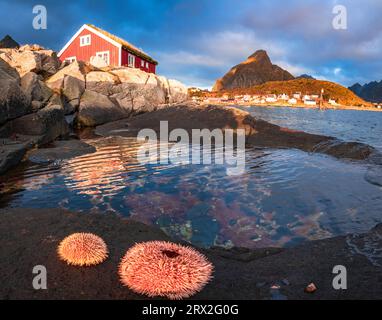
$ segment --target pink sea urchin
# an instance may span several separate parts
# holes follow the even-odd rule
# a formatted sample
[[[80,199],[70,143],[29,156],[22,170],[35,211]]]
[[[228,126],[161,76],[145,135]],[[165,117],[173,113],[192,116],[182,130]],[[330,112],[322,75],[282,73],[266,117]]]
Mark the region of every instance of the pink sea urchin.
[[[108,250],[106,245],[102,238],[98,236],[91,233],[75,233],[68,236],[63,240],[61,242],[58,247],[58,254],[60,258],[65,261],[69,264],[79,266],[89,266],[98,264],[102,262],[107,258],[108,254]]]
[[[150,297],[161,296],[171,299],[180,299],[189,297],[201,290],[211,278],[213,267],[206,257],[194,249],[165,241],[152,241],[137,244],[127,251],[125,255],[122,259],[119,268],[119,275],[122,283],[137,293],[144,294]]]

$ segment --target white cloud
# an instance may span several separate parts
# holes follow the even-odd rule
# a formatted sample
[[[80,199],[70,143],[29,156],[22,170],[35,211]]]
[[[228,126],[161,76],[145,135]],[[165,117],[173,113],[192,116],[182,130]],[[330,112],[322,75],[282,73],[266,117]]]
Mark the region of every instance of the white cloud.
[[[193,39],[192,44],[193,47],[192,52],[183,50],[175,52],[159,52],[157,56],[159,57],[162,64],[194,65],[198,66],[221,67],[228,68],[243,61],[257,50],[262,49],[266,50],[271,57],[271,59],[283,56],[285,52],[284,48],[266,40],[257,37],[253,31],[244,30],[242,31],[224,31],[213,34],[209,33],[205,33],[200,37]]]
[[[291,64],[285,61],[273,61],[273,63],[277,65],[286,70],[296,77],[302,75],[302,74],[306,74],[311,75],[315,73],[314,71],[310,69],[300,65],[297,65]]]
[[[340,68],[335,68],[333,71],[334,75],[338,76],[341,72],[343,70]]]
[[[223,60],[216,59],[206,54],[196,54],[191,52],[181,51],[171,52],[170,53],[164,52],[158,54],[158,57],[162,64],[188,65],[203,66],[210,66],[214,67],[219,66],[223,66],[224,64]]]
[[[170,78],[173,78],[181,82],[188,87],[197,87],[203,89],[211,89],[213,85],[212,81],[201,76],[188,74],[186,73],[178,73],[180,74],[166,75]]]
[[[285,53],[285,49],[279,45],[259,37],[251,30],[244,29],[239,31],[224,31],[213,34],[204,34],[196,45],[199,49],[206,52],[210,55],[217,59],[232,63],[232,61],[238,63],[245,60],[246,58],[257,50],[262,49],[266,50],[271,57],[271,58],[280,57]]]

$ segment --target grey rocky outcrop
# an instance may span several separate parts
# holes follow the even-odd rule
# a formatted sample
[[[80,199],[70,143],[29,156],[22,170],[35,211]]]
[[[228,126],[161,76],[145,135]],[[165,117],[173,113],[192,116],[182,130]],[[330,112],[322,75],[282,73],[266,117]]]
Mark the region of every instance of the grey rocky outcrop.
[[[25,114],[30,111],[30,99],[24,93],[20,85],[20,78],[15,70],[10,67],[4,60],[0,59],[0,125],[6,122],[7,120],[16,118]]]
[[[36,73],[32,72],[27,72],[21,79],[21,87],[24,92],[31,101],[41,102],[40,107],[47,103],[53,94],[53,92],[40,78]]]
[[[35,112],[18,118],[12,121],[12,128],[13,132],[26,135],[35,136],[39,136],[39,143],[41,144],[52,141],[60,136],[64,135],[68,133],[68,126],[65,119],[64,115],[64,111],[61,106],[57,105],[50,105],[46,107]]]
[[[66,101],[65,113],[70,114],[78,111],[77,124],[81,126],[87,126],[100,124],[109,121],[115,121],[117,116],[121,119],[129,115],[153,111],[160,105],[177,102],[183,102],[188,99],[187,89],[184,85],[175,80],[169,80],[164,77],[144,72],[138,69],[123,67],[114,68],[110,67],[104,68],[98,68],[87,63],[75,61],[69,65],[65,66],[46,81],[47,85],[56,92],[61,92]],[[85,88],[87,92],[94,92],[101,95],[100,97],[103,104],[97,107],[92,101],[92,108],[97,110],[93,118],[93,113],[89,112],[88,97],[84,98],[84,103],[80,103],[82,94],[85,92]],[[99,118],[102,113],[104,119]],[[108,115],[105,113],[113,113]],[[101,114],[101,109],[104,109]]]
[[[84,126],[94,126],[108,122],[118,120],[129,116],[129,112],[126,112],[106,96],[96,92],[88,90],[85,91],[81,98],[77,121]]]

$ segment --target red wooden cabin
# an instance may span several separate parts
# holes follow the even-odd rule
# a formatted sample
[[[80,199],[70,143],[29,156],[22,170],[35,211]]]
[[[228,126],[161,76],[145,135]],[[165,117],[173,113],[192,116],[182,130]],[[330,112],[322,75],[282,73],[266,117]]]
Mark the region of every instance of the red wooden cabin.
[[[107,65],[116,66],[124,66],[138,68],[146,72],[155,74],[157,62],[146,53],[126,41],[92,25],[84,24],[61,50],[58,55],[61,61],[67,61],[71,62],[76,60],[90,62],[90,58],[97,56],[103,59]]]

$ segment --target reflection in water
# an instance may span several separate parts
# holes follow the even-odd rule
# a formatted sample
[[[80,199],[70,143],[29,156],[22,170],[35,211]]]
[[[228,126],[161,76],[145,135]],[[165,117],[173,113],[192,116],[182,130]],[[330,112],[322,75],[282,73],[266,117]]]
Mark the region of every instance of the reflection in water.
[[[363,178],[367,168],[360,164],[343,162],[324,155],[311,155],[297,150],[249,149],[246,156],[246,173],[240,176],[227,176],[225,165],[143,165],[137,162],[136,155],[140,143],[130,138],[108,138],[87,140],[97,148],[97,152],[72,159],[49,164],[26,164],[0,178],[3,207],[61,207],[74,210],[113,212],[150,224],[155,224],[171,235],[201,246],[243,246],[247,247],[290,246],[309,239],[319,239],[350,232],[367,230],[382,220],[380,214],[382,199],[380,187],[367,183]]]

